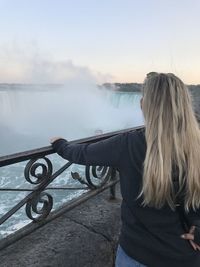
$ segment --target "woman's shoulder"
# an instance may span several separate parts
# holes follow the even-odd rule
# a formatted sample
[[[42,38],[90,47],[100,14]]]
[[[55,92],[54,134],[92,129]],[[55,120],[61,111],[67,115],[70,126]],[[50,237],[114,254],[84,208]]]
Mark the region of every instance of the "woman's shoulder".
[[[134,130],[129,132],[130,139],[131,138],[135,139],[139,138],[140,139],[145,138],[145,127],[141,127],[143,128],[135,129]]]
[[[142,149],[142,151],[144,150],[145,152],[146,148],[146,144],[145,131],[145,127],[143,127],[138,129],[137,129],[130,132],[129,131],[128,138],[128,145],[129,149],[133,149],[138,151]]]
[[[134,146],[135,147],[146,144],[145,135],[145,129],[144,127],[140,127],[140,128],[127,131],[124,132],[114,137],[114,139],[118,142],[124,147],[125,147],[129,148]]]
[[[146,144],[145,133],[145,129],[143,126],[142,128],[134,129],[131,131],[127,132],[126,137],[124,144],[124,148],[123,150],[125,155],[127,155],[131,161],[132,162],[134,161],[136,157],[140,160],[142,161],[144,159],[146,150]]]

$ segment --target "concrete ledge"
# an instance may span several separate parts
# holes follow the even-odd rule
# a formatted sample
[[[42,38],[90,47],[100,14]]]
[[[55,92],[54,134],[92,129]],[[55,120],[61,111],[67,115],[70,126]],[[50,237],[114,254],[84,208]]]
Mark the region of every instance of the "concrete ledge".
[[[113,201],[109,201],[109,191],[107,190],[94,197],[70,211],[64,214],[58,218],[50,222],[32,233],[6,248],[0,251],[0,266],[7,267],[25,267],[29,266],[40,267],[94,267],[113,267],[114,265],[115,252],[119,235],[120,225],[120,212],[121,196],[119,192],[119,185],[117,185],[117,200]]]

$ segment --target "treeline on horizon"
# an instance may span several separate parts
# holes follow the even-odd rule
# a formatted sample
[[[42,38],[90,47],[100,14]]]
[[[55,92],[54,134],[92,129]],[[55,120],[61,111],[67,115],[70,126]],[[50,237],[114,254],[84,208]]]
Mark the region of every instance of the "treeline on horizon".
[[[104,83],[102,86],[109,90],[113,90],[123,92],[140,92],[141,90],[142,84],[140,83]],[[195,91],[198,91],[198,94],[200,89],[200,84],[197,85],[187,85],[189,89],[192,93],[195,93]]]

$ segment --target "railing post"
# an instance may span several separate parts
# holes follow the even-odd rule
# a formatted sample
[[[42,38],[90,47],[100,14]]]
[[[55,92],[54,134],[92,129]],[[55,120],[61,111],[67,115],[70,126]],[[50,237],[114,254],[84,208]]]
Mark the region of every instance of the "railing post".
[[[116,198],[116,184],[114,184],[114,185],[110,187],[110,195],[109,199],[111,200],[115,200]],[[117,173],[115,168],[112,168],[111,175],[111,176],[110,180],[113,181],[116,179],[116,175]]]

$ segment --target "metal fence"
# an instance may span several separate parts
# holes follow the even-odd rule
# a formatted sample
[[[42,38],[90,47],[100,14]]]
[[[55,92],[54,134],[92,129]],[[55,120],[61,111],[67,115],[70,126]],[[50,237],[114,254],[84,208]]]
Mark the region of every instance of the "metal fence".
[[[85,166],[85,176],[81,175],[77,172],[71,172],[71,178],[79,182],[80,186],[71,187],[67,186],[61,187],[55,187],[51,186],[52,182],[74,163],[66,161],[64,165],[53,173],[53,162],[49,159],[49,155],[55,153],[51,146],[6,156],[0,157],[0,167],[6,166],[24,161],[28,161],[25,166],[24,171],[24,180],[31,184],[33,188],[8,188],[4,187],[0,188],[0,191],[10,191],[29,192],[26,196],[16,204],[0,218],[0,226],[4,223],[16,213],[20,209],[24,207],[27,216],[32,222],[21,230],[13,237],[7,237],[2,241],[0,243],[0,248],[5,247],[6,246],[30,232],[51,220],[59,216],[64,212],[73,208],[86,200],[108,188],[110,188],[110,199],[115,199],[115,186],[119,179],[116,170],[108,166]],[[77,198],[67,202],[60,208],[54,211],[52,209],[54,200],[53,196],[48,192],[52,189],[55,190],[80,190],[86,190],[83,194]],[[143,126],[122,130],[100,135],[82,139],[69,142],[70,143],[94,143],[124,132],[133,131],[141,129]]]

